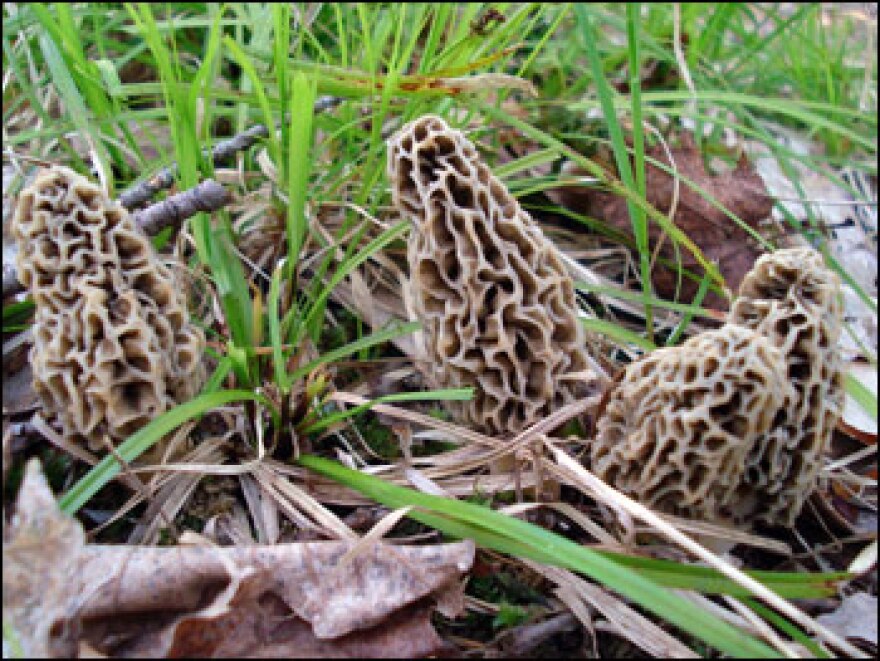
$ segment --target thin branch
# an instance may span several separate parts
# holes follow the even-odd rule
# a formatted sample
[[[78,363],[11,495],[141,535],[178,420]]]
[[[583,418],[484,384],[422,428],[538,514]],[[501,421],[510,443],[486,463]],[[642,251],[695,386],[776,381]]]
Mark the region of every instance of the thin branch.
[[[173,196],[164,201],[151,206],[134,214],[134,220],[147,235],[155,235],[165,228],[170,227],[178,228],[183,221],[199,212],[212,212],[225,206],[231,199],[229,192],[224,187],[213,180],[208,179],[189,190]]]
[[[149,179],[137,185],[120,196],[119,200],[127,209],[132,209],[145,203],[162,190],[169,188],[174,182],[177,169],[176,164],[172,164]],[[263,138],[269,136],[269,131],[265,125],[256,125],[229,139],[218,143],[211,149],[210,154],[213,163],[217,165],[227,160],[236,153],[247,149]],[[314,113],[322,112],[336,105],[342,100],[338,97],[324,96],[317,100],[314,107]]]
[[[194,188],[171,197],[164,201],[134,214],[134,218],[147,235],[154,235],[167,226],[179,227],[182,221],[200,211],[210,212],[219,209],[229,202],[228,193],[218,184],[212,180],[206,180]],[[172,164],[152,177],[120,195],[117,201],[130,211],[147,202],[160,191],[170,188],[175,180],[177,165]],[[270,134],[265,125],[256,125],[229,139],[218,143],[209,151],[214,165],[221,164],[236,153],[246,149]],[[25,290],[18,281],[15,268],[10,264],[3,265],[2,293],[3,299]],[[339,97],[325,96],[317,99],[313,112],[320,113],[337,105],[343,100]]]

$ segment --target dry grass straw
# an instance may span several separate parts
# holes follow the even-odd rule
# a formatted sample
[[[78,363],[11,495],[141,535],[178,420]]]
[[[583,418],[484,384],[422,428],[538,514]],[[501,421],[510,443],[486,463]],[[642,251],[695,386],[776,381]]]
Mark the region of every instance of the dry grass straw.
[[[671,635],[606,590],[587,581],[570,571],[556,567],[547,566],[530,560],[521,560],[524,564],[556,585],[554,592],[571,610],[588,630],[594,627],[587,606],[594,608],[612,624],[614,633],[627,639],[644,651],[658,658],[700,658],[693,651]]]
[[[204,475],[198,471],[187,474],[172,472],[155,471],[149,483],[149,492],[139,489],[106,521],[90,531],[89,535],[93,537],[125,515],[149,496],[149,505],[142,520],[151,522],[146,526],[137,526],[129,539],[129,543],[142,543],[155,542],[158,537],[158,526],[169,524],[184,505],[192,491],[190,484],[193,488]],[[183,458],[183,462],[219,462],[224,456],[221,438],[207,439]],[[190,426],[185,426],[180,429],[188,433]],[[122,473],[120,479],[126,474]]]
[[[260,483],[250,475],[240,475],[238,479],[255,529],[257,542],[263,544],[276,544],[280,537],[280,512],[277,502]]]
[[[266,463],[254,468],[253,475],[267,495],[275,501],[281,511],[291,518],[298,526],[309,529],[316,529],[332,538],[344,540],[356,540],[360,537],[332,512],[325,507],[316,499],[272,469]]]
[[[445,493],[457,496],[470,495],[476,489],[483,492],[494,493],[511,487],[513,475],[509,473],[471,477],[464,473],[487,466],[493,455],[469,445],[464,445],[458,449],[434,455],[415,458],[413,462],[425,467],[420,471],[425,478],[434,481]],[[449,440],[468,441],[499,450],[506,448],[506,442],[455,424],[388,404],[378,404],[373,407],[374,412],[441,432],[443,438]],[[788,544],[718,524],[689,520],[669,515],[661,516],[683,531],[703,536],[764,549],[785,555],[791,554]],[[592,536],[609,548],[621,548],[619,543],[600,526],[566,503],[544,502],[518,504],[508,513],[519,513],[538,506],[548,507],[571,519]],[[405,477],[405,468],[394,464],[372,467],[368,470],[396,484],[420,486]],[[366,403],[369,399],[349,392],[339,391],[331,395],[331,400],[354,405]],[[522,488],[528,489],[540,485],[534,470],[521,472]],[[578,485],[553,469],[557,466],[551,462],[548,468],[555,478],[574,486]]]
[[[127,541],[131,544],[155,544],[159,542],[162,527],[169,526],[186,504],[199,483],[206,474],[200,471],[184,473],[176,473],[157,476],[154,494],[141,518],[141,522],[132,532]],[[194,450],[190,458],[194,462],[220,462],[224,455],[220,442],[210,442],[201,444]],[[126,506],[136,504],[129,501]]]
[[[786,600],[781,598],[763,585],[696,542],[649,509],[601,481],[562,450],[548,444],[549,449],[563,472],[573,481],[579,484],[581,489],[617,510],[621,510],[653,527],[657,532],[749,591],[764,602],[839,651],[858,658],[868,658],[863,652],[801,611]],[[775,640],[767,640],[773,645]]]
[[[657,514],[627,498],[590,474],[566,454],[548,443],[555,460],[549,471],[559,479],[588,493],[614,509],[648,525],[635,531],[659,534],[749,590],[760,599],[838,651],[857,657],[865,656],[862,652],[750,577],[687,536],[685,532],[705,538],[743,544],[786,555],[792,553],[787,544],[719,525]],[[417,459],[422,468],[420,475],[445,494],[462,495],[473,493],[473,479],[463,473],[484,468],[500,457],[517,453],[529,444],[544,438],[542,434],[581,412],[566,408],[549,417],[538,430],[531,429],[508,443],[453,424],[387,404],[374,406],[375,412],[430,429],[446,439],[479,445],[479,451],[468,445],[453,451]],[[681,656],[691,652],[676,639],[614,597],[564,570],[553,570],[525,560],[525,564],[561,585],[558,594],[585,626],[584,610],[574,602],[589,603],[616,624],[616,631],[655,656]],[[724,614],[725,618],[759,635],[786,656],[803,656],[802,646],[785,641],[759,617],[737,600],[728,600],[730,611],[701,596],[689,593]],[[402,271],[392,259],[382,254],[382,263],[363,265],[375,273],[370,279],[382,291],[387,313],[403,318],[399,297],[395,300],[391,285],[401,283]],[[568,517],[607,548],[620,549],[621,545],[603,527],[564,503],[541,503]],[[565,261],[574,277],[589,283],[606,285],[616,281],[600,274],[604,254],[587,251],[588,256],[600,264],[600,269],[589,269],[565,254]],[[612,313],[615,308],[636,317],[643,317],[642,305],[603,296],[602,301]],[[360,315],[371,315],[352,288],[339,287],[339,301],[350,306]],[[375,471],[391,482],[406,485],[405,469],[390,464]],[[335,392],[330,399],[342,404],[357,405],[369,400],[355,393]],[[657,309],[657,327],[676,325],[677,314]],[[482,489],[487,489],[487,482],[510,479],[507,475],[480,476]],[[533,503],[521,503],[508,509],[512,513],[521,513],[540,505]],[[687,332],[700,332],[700,324],[693,322]],[[416,487],[431,493],[430,487],[416,483]],[[838,475],[847,462],[834,466]],[[579,590],[572,587],[578,582],[588,586]],[[368,305],[375,311],[376,300],[372,299]],[[566,253],[575,252],[569,244]],[[564,578],[552,572],[568,574]]]

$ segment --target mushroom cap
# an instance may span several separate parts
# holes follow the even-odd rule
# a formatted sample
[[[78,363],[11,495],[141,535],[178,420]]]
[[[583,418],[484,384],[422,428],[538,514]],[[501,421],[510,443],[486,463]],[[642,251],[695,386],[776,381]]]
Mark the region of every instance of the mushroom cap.
[[[699,334],[677,347],[658,350],[627,366],[607,394],[590,452],[593,471],[612,485],[661,511],[704,519],[791,526],[815,485],[822,457],[843,405],[843,387],[837,343],[841,324],[839,280],[814,250],[801,248],[777,251],[759,258],[744,279],[727,324],[720,329]]]
[[[590,446],[591,468],[597,476],[644,504],[664,512],[701,519],[743,521],[764,505],[742,486],[743,471],[756,445],[773,427],[775,414],[794,393],[787,381],[780,351],[767,338],[746,328],[729,325],[694,336],[679,346],[656,350],[625,368],[606,395],[604,408],[599,415],[596,435]]]
[[[461,132],[450,128],[441,118],[428,114],[405,125],[388,141],[388,169],[394,205],[416,225],[407,245],[415,315],[422,321],[428,364],[425,372],[432,383],[442,387],[475,386],[474,399],[450,406],[459,419],[493,434],[514,434],[566,403],[585,396],[598,398],[600,387],[586,352],[584,328],[578,318],[573,286],[557,249],[482,161],[475,147]]]
[[[103,190],[69,168],[57,166],[41,171],[19,197],[12,219],[12,231],[19,245],[16,264],[20,281],[29,289],[35,305],[34,342],[30,355],[36,390],[48,415],[58,419],[66,436],[85,442],[94,452],[104,450],[104,435],[115,441],[122,440],[177,403],[195,395],[204,375],[200,360],[204,343],[203,332],[189,323],[183,290],[172,271],[159,261],[150,244],[124,207],[108,199]]]
[[[839,277],[824,264],[821,254],[811,248],[790,248],[761,256],[743,281],[729,316],[729,323],[752,329],[768,337],[781,352],[788,380],[796,394],[778,417],[773,431],[765,440],[750,469],[749,480],[755,490],[767,500],[765,522],[792,525],[805,500],[814,488],[823,456],[843,408],[844,398],[843,374],[838,346],[842,321],[842,307]],[[772,471],[758,466],[774,466]]]

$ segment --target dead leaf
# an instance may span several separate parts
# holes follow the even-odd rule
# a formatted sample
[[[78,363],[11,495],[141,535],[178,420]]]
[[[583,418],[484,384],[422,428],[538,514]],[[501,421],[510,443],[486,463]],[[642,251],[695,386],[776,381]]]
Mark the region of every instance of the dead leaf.
[[[9,526],[4,526],[3,555],[3,611],[4,633],[8,624],[25,657],[73,656],[77,650],[75,614],[81,594],[71,589],[79,569],[78,558],[84,545],[84,534],[79,524],[59,511],[37,459],[31,459],[26,466],[20,492],[17,510]]]
[[[160,547],[84,545],[80,524],[60,514],[36,463],[30,463],[8,543],[4,543],[4,617],[9,620],[29,655],[71,655],[81,643],[94,652],[116,656],[422,656],[439,653],[443,645],[429,621],[438,599],[447,612],[462,575],[473,564],[475,548],[471,541],[429,546],[399,546],[381,542],[365,544],[344,561],[356,542],[334,541],[239,547],[192,546]],[[71,625],[52,629],[57,621]]]
[[[687,184],[680,182],[679,199],[673,223],[694,241],[708,259],[716,262],[730,289],[735,290],[761,251],[747,232]],[[750,227],[756,228],[759,222],[770,216],[773,204],[761,179],[743,155],[733,171],[717,175],[707,172],[701,156],[688,133],[684,133],[681,140],[681,146],[670,148],[673,167],[662,145],[649,148],[646,155],[678,171],[680,175],[694,182]],[[625,199],[611,192],[589,187],[566,187],[548,191],[548,195],[553,201],[573,211],[602,220],[617,229],[631,235],[631,222]],[[647,201],[664,214],[669,212],[673,201],[675,185],[674,177],[649,163],[646,167]],[[677,277],[676,271],[658,264],[651,275],[658,294],[666,298],[674,297]],[[679,300],[691,301],[698,288],[698,283],[683,277]],[[699,275],[703,271],[694,257],[683,247],[680,251],[683,267]],[[704,300],[704,306],[725,310],[728,302],[710,291]],[[654,221],[648,223],[649,245],[653,251],[663,232]],[[588,174],[569,161],[562,170],[571,176],[584,176]],[[666,238],[661,255],[675,262],[672,239]]]
[[[223,616],[210,620],[189,617],[176,626],[173,642],[164,655],[170,658],[205,656],[206,652],[216,657],[316,658],[329,657],[369,658],[391,656],[406,658],[422,657],[438,653],[444,647],[430,622],[431,607],[423,603],[407,607],[381,626],[353,633],[334,640],[323,640],[316,638],[307,622],[297,618],[291,618],[284,602],[273,594],[267,593],[258,599],[239,602],[234,610]]]
[[[818,622],[832,631],[846,638],[855,638],[877,645],[877,598],[861,591],[844,598],[837,610],[831,613],[821,615],[816,618]]]

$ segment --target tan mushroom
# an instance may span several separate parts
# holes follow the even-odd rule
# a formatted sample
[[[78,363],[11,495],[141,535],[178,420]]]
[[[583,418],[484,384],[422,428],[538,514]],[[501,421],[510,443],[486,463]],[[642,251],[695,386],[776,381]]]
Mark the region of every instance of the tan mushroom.
[[[104,450],[104,436],[119,442],[177,403],[190,399],[199,389],[205,372],[201,363],[204,335],[189,322],[183,290],[172,271],[160,262],[147,239],[122,206],[110,200],[100,188],[66,167],[53,167],[39,173],[34,182],[20,194],[12,221],[12,231],[19,245],[16,263],[20,282],[29,290],[36,307],[33,327],[34,341],[30,356],[34,378],[34,386],[49,417],[57,419],[66,437],[85,444],[93,451]]]
[[[792,248],[761,256],[743,281],[729,316],[729,323],[751,328],[767,337],[781,350],[786,369],[787,379],[794,389],[794,396],[779,413],[772,433],[765,438],[750,458],[745,481],[758,499],[764,499],[762,519],[770,523],[791,524],[814,486],[826,447],[843,409],[844,398],[843,375],[838,343],[842,322],[842,307],[839,277],[825,265],[822,255],[810,248]]]
[[[644,504],[661,511],[701,519],[741,519],[744,513],[739,492],[744,468],[754,445],[772,429],[775,413],[792,395],[780,351],[766,338],[746,328],[728,325],[720,329],[704,332],[675,347],[656,350],[622,370],[599,415],[596,438],[590,443],[591,468],[598,477]]]
[[[678,347],[658,350],[624,368],[601,408],[590,455],[592,469],[603,480],[657,510],[703,519],[791,526],[814,487],[822,454],[841,410],[843,393],[837,345],[841,320],[838,278],[824,264],[820,255],[811,249],[793,249],[762,256],[743,281],[728,322],[723,328],[697,335]]]
[[[388,141],[388,166],[393,202],[403,215],[415,223],[408,250],[415,314],[423,322],[429,381],[437,387],[475,386],[473,400],[451,405],[460,420],[492,434],[513,435],[569,401],[599,396],[600,384],[586,351],[584,330],[578,318],[574,290],[556,248],[481,159],[473,144],[459,131],[450,128],[442,118],[428,115],[407,124]]]

